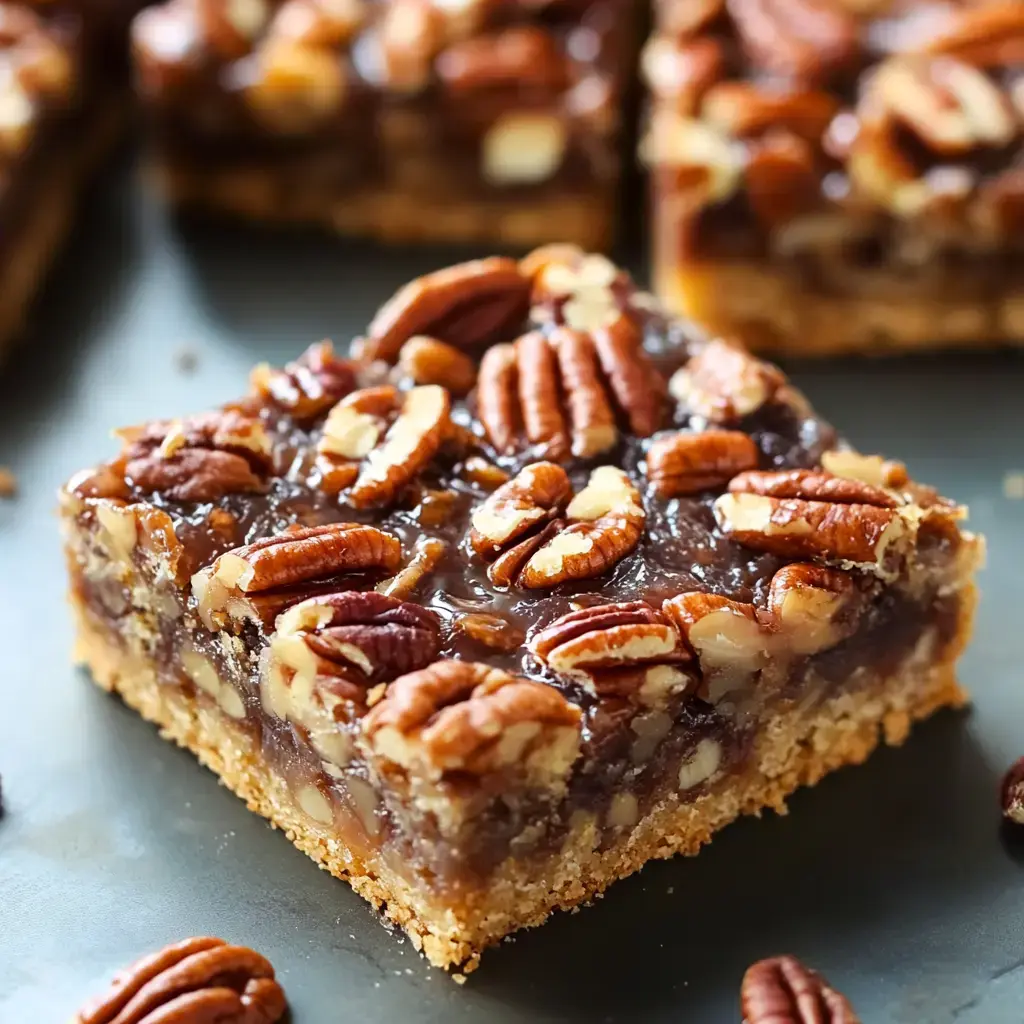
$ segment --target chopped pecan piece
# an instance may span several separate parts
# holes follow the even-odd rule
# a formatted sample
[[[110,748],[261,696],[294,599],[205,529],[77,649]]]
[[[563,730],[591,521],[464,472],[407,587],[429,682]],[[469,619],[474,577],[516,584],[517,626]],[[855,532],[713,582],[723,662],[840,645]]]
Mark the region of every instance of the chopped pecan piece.
[[[377,585],[377,591],[390,597],[406,598],[416,591],[422,581],[431,573],[447,550],[447,544],[440,539],[428,537],[419,537],[414,546],[412,556],[404,567],[395,575]]]
[[[713,339],[673,375],[669,384],[670,393],[691,413],[717,424],[734,422],[754,413],[770,400],[785,383],[785,377],[777,368],[752,356],[741,347],[723,339]]]
[[[661,379],[642,347],[641,336],[625,317],[620,317],[608,328],[597,329],[591,334],[559,327],[547,335],[532,331],[511,344],[495,346],[486,353],[480,367],[477,395],[478,412],[489,441],[503,454],[530,446],[548,458],[561,459],[570,452],[580,458],[590,458],[608,450],[618,441],[617,415],[623,417],[637,436],[646,436],[656,430],[661,414]]]
[[[458,349],[448,344],[426,336],[419,335],[411,338],[402,346],[398,358],[398,366],[403,373],[417,385],[443,385],[454,395],[464,395],[472,389],[476,381],[476,369],[471,359]]]
[[[520,678],[483,664],[461,661],[440,661],[427,668],[399,678],[389,685],[382,700],[362,720],[363,731],[374,754],[408,770],[436,780],[448,772],[466,772],[477,776],[505,770],[524,775],[528,783],[545,788],[561,788],[579,752],[581,711],[553,687]]]
[[[371,324],[360,354],[364,358],[394,362],[404,344],[414,335],[429,335],[461,349],[481,348],[504,337],[512,336],[525,319],[528,309],[530,283],[512,259],[494,257],[462,264],[421,277],[406,285],[378,311]]]
[[[336,404],[356,386],[356,376],[353,362],[335,356],[331,342],[325,341],[310,346],[296,361],[287,364],[283,369],[275,369],[264,363],[255,367],[250,378],[251,385],[256,392],[290,414],[297,421],[306,422],[315,418]]]
[[[614,323],[625,311],[627,304],[625,298],[631,287],[628,276],[604,256],[586,253],[572,245],[549,245],[536,250],[521,261],[520,268],[532,281],[531,318],[538,323],[554,323],[575,330],[590,332]]]
[[[815,557],[836,562],[844,567],[861,567],[885,577],[895,574],[915,540],[920,510],[904,504],[897,496],[862,482],[811,471],[747,472],[730,482],[730,493],[718,497],[713,508],[720,529],[737,542],[755,549],[795,558]]]
[[[606,572],[635,548],[641,537],[646,520],[639,493],[624,472],[616,467],[604,466],[592,471],[586,487],[573,498],[565,510],[569,525],[549,539],[531,554],[518,574],[518,584],[528,589],[546,588],[568,580],[590,578]]]
[[[886,459],[878,455],[863,455],[850,449],[835,449],[824,453],[821,460],[823,469],[832,475],[861,481],[874,487],[896,489],[904,487],[910,482],[906,467],[903,463]]]
[[[514,478],[497,489],[472,515],[469,542],[475,553],[486,560],[492,560],[509,546],[516,543],[526,535],[560,515],[571,498],[572,490],[568,476],[561,467],[549,462],[540,462],[525,468]]]
[[[271,442],[260,421],[232,409],[191,417],[182,421],[151,423],[139,429],[131,428],[120,432],[127,443],[120,457],[127,483],[144,494],[159,493],[170,500],[202,502],[213,501],[232,493],[261,491],[272,466]]]
[[[774,624],[786,640],[788,648],[798,654],[810,655],[832,647],[856,632],[865,604],[865,595],[851,573],[812,563],[791,563],[778,570],[772,579],[768,597],[768,609]]]
[[[192,577],[192,590],[202,622],[211,630],[223,629],[229,618],[244,618],[251,615],[252,608],[244,599],[246,595],[283,591],[289,595],[295,586],[312,584],[351,572],[393,572],[401,562],[401,545],[397,538],[374,527],[349,523],[338,523],[315,527],[295,528],[225,553]]]
[[[726,0],[726,5],[745,49],[753,63],[764,70],[798,81],[822,82],[852,67],[859,57],[859,25],[853,14],[826,0]]]
[[[173,944],[130,965],[116,976],[108,992],[87,1004],[76,1014],[73,1024],[146,1024],[150,1022],[222,1022],[226,1024],[273,1024],[284,1015],[286,1008],[284,992],[275,978],[272,965],[258,953],[245,947],[230,945],[218,938],[196,937]]]
[[[745,1024],[853,1024],[860,1024],[860,1019],[844,996],[830,987],[820,975],[806,967],[794,957],[782,956],[759,961],[746,970],[741,987],[741,1010]]]
[[[692,494],[723,486],[738,473],[755,468],[759,460],[758,448],[749,436],[741,432],[711,429],[700,433],[678,432],[659,438],[653,442],[647,454],[647,476],[658,495],[667,498]]]
[[[491,649],[506,652],[517,650],[523,643],[525,639],[524,631],[502,616],[483,613],[468,613],[458,615],[453,622],[452,629]]]
[[[642,601],[591,607],[567,614],[551,623],[532,638],[528,647],[539,660],[557,674],[578,681],[595,695],[637,696],[642,703],[661,704],[673,696],[697,691],[699,679],[683,665],[693,658],[677,630],[664,616]]]
[[[331,410],[317,445],[320,486],[331,492],[350,487],[346,499],[357,508],[385,505],[392,502],[434,456],[448,436],[450,400],[447,390],[436,385],[414,387],[403,394],[389,386],[364,389],[349,395]]]

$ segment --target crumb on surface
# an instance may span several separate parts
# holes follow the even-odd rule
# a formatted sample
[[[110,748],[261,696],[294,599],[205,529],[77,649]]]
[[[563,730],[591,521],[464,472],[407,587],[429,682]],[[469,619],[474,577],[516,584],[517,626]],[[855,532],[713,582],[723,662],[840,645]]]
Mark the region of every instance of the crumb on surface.
[[[1003,493],[1006,498],[1010,500],[1024,500],[1024,471],[1015,470],[1006,472],[1003,479]]]
[[[17,493],[18,487],[18,482],[17,478],[13,472],[5,467],[0,466],[0,498],[8,498],[12,497]]]
[[[198,365],[199,358],[198,353],[193,347],[187,345],[183,345],[174,352],[173,359],[176,366],[181,373],[190,373],[194,372]]]

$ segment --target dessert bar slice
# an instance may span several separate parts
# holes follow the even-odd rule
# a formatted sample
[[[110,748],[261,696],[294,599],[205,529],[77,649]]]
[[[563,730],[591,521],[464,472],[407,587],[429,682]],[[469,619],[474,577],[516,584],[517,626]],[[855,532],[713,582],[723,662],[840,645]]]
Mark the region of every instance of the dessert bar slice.
[[[61,499],[79,655],[97,680],[190,750],[303,850],[400,924],[435,965],[472,969],[486,945],[593,896],[653,858],[694,852],[737,815],[781,807],[790,792],[907,735],[911,722],[964,699],[953,666],[969,634],[981,541],[960,527],[963,510],[911,479],[903,465],[846,447],[779,370],[725,340],[703,340],[669,319],[608,260],[556,245],[517,262],[498,257],[441,270],[405,286],[379,313],[346,360],[321,343],[284,368],[257,367],[249,395],[210,413],[123,429],[119,456],[70,480]]]
[[[620,169],[619,136],[624,87],[635,52],[633,0],[276,0],[170,0],[139,15],[133,29],[137,85],[154,139],[157,178],[172,199],[266,220],[315,223],[345,234],[369,235],[388,240],[486,240],[523,245],[565,237],[596,248],[610,242]]]
[[[923,0],[656,0],[656,32],[644,51],[643,68],[653,96],[644,153],[652,173],[656,289],[668,306],[703,321],[716,331],[741,330],[750,345],[800,355],[892,351],[1024,341],[1024,6],[1016,0],[934,3]]]
[[[116,22],[114,9],[82,11],[64,6],[1,3],[0,8],[0,235],[4,241],[0,255],[0,355],[24,324],[28,309],[45,273],[69,229],[79,194],[92,168],[114,140],[121,113],[112,93],[113,74],[109,49]],[[127,25],[127,11],[120,27]]]

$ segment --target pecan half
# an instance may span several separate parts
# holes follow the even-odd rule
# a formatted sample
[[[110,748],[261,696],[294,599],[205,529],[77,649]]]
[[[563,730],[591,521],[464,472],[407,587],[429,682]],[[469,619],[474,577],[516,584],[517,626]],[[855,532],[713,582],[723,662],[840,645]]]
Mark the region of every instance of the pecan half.
[[[518,584],[528,589],[546,588],[568,580],[590,578],[606,572],[635,548],[641,537],[646,520],[639,493],[624,472],[616,467],[604,466],[593,470],[586,487],[575,496],[566,508],[568,526],[550,538],[531,554],[518,574]]]
[[[785,638],[788,648],[798,654],[809,655],[832,647],[855,633],[866,603],[864,593],[849,572],[811,563],[791,563],[778,570],[771,581],[768,597],[768,610],[776,627]]]
[[[462,264],[421,277],[404,286],[374,317],[360,353],[364,358],[380,359],[393,364],[406,340],[416,335],[429,335],[461,349],[480,348],[515,333],[525,318],[528,310],[530,282],[520,271],[515,261],[505,258],[496,257]]]
[[[534,330],[512,344],[495,346],[486,353],[481,363],[477,391],[477,410],[487,436],[496,449],[504,454],[530,446],[549,458],[561,459],[570,453],[585,459],[609,450],[619,440],[617,418],[623,419],[638,436],[647,436],[656,429],[661,417],[661,379],[643,349],[641,335],[625,317],[620,317],[608,328],[599,328],[591,334],[559,327],[547,335]]]
[[[890,493],[858,481],[810,471],[787,471],[743,473],[730,483],[730,493],[718,497],[714,506],[715,520],[726,535],[747,547],[795,558],[815,557],[837,562],[844,567],[860,567],[886,577],[895,574],[915,541],[918,518],[914,507],[897,507],[903,503]]]
[[[349,487],[347,500],[357,508],[385,505],[393,501],[432,459],[448,436],[450,397],[445,389],[436,385],[413,387],[403,394],[388,386],[360,390],[348,396],[332,409],[325,422],[323,433],[317,444],[319,483],[323,489],[333,492]]]
[[[532,653],[556,674],[575,680],[596,695],[636,696],[643,704],[664,704],[670,697],[695,692],[700,680],[683,664],[693,659],[677,630],[664,616],[642,601],[597,606],[570,613],[556,620],[535,635],[528,645]]]
[[[331,342],[323,341],[309,347],[298,359],[277,370],[264,362],[255,367],[250,377],[251,386],[255,392],[287,412],[296,420],[302,422],[312,420],[333,406],[356,387],[355,367],[352,361],[336,357]]]
[[[229,617],[241,619],[252,616],[252,606],[244,600],[247,595],[281,593],[292,596],[290,604],[309,594],[293,590],[351,572],[393,572],[401,562],[401,545],[397,538],[374,527],[349,523],[339,523],[313,527],[295,528],[222,554],[209,566],[194,574],[190,583],[201,620],[211,630],[223,629]]]
[[[669,383],[669,392],[691,413],[717,424],[734,422],[754,413],[770,400],[786,382],[786,378],[778,368],[754,357],[739,346],[723,339],[713,339],[674,374]]]
[[[646,463],[648,479],[657,493],[666,498],[692,494],[723,486],[739,473],[757,467],[760,451],[749,436],[741,432],[711,429],[700,433],[678,432],[656,439],[648,450]]]
[[[483,664],[460,661],[439,661],[427,668],[400,678],[389,685],[382,700],[362,720],[362,729],[374,754],[403,768],[435,779],[454,771],[480,775],[509,769],[525,775],[529,783],[545,787],[562,786],[579,751],[581,711],[553,687],[520,678]]]
[[[272,466],[272,444],[260,421],[232,409],[191,417],[181,421],[151,423],[140,429],[129,429],[121,432],[127,443],[121,455],[126,482],[145,494],[159,493],[170,500],[188,502],[213,501],[232,493],[261,491]]]
[[[859,24],[852,14],[827,0],[726,0],[726,5],[744,48],[753,63],[764,70],[799,81],[822,82],[852,67],[859,57]]]
[[[560,515],[571,498],[572,490],[568,476],[561,467],[549,462],[540,462],[527,467],[511,480],[497,489],[472,515],[469,542],[476,554],[486,560],[492,560],[508,547]]]
[[[688,592],[666,600],[661,607],[666,618],[675,625],[697,656],[704,684],[702,694],[711,704],[717,704],[733,692],[747,688],[767,662],[772,650],[771,637],[761,624],[753,605],[734,601],[721,596],[697,592]]]
[[[746,1024],[850,1024],[860,1024],[860,1019],[844,996],[830,987],[822,977],[792,956],[783,956],[762,960],[752,965],[745,973],[741,988],[741,1011]]]
[[[469,392],[476,382],[476,369],[471,359],[457,348],[427,336],[415,336],[403,344],[398,357],[398,368],[417,385],[443,385],[454,395],[463,395]]]
[[[223,1024],[273,1024],[284,1015],[286,1008],[284,992],[275,978],[272,965],[258,953],[245,947],[230,945],[217,938],[196,937],[171,945],[132,964],[115,976],[110,991],[85,1005],[75,1016],[73,1024],[189,1024],[196,1021]]]

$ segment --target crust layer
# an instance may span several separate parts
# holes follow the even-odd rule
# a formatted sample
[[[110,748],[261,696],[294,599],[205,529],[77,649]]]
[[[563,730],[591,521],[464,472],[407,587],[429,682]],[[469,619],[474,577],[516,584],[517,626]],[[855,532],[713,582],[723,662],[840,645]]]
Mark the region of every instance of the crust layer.
[[[672,311],[692,318],[715,333],[741,335],[749,346],[763,352],[794,356],[881,355],[943,349],[965,349],[1024,343],[1024,286],[999,296],[976,300],[943,301],[929,298],[827,295],[804,289],[793,276],[756,262],[731,262],[703,262],[682,267],[661,265],[655,269],[656,293]]]
[[[894,746],[904,741],[912,723],[945,706],[959,707],[967,701],[955,678],[954,663],[969,634],[972,598],[966,597],[956,638],[937,657],[927,635],[914,654],[889,678],[876,678],[816,706],[791,709],[774,720],[758,741],[748,769],[715,780],[701,795],[684,803],[674,794],[656,804],[622,840],[600,849],[597,821],[584,817],[574,823],[561,849],[543,857],[519,860],[510,858],[487,884],[456,907],[411,884],[380,856],[365,860],[299,808],[284,780],[265,763],[251,734],[204,699],[193,699],[158,681],[152,664],[116,644],[80,605],[76,658],[88,666],[98,686],[118,694],[144,717],[160,726],[161,735],[190,750],[254,811],[267,818],[325,870],[345,880],[387,918],[401,926],[435,966],[474,970],[483,949],[519,928],[540,925],[553,910],[575,908],[654,858],[695,854],[717,830],[743,814],[759,814],[767,807],[784,814],[786,798],[801,785],[812,785],[837,767],[863,762],[882,740]]]
[[[365,188],[330,197],[304,184],[300,174],[267,168],[195,168],[159,160],[150,171],[159,189],[172,204],[206,209],[261,222],[319,226],[345,236],[368,237],[387,242],[488,242],[524,248],[556,238],[592,249],[606,249],[612,241],[615,207],[614,190],[610,187],[538,198],[521,194],[484,200],[467,197],[445,197],[432,202],[422,194],[405,193],[394,187]]]

